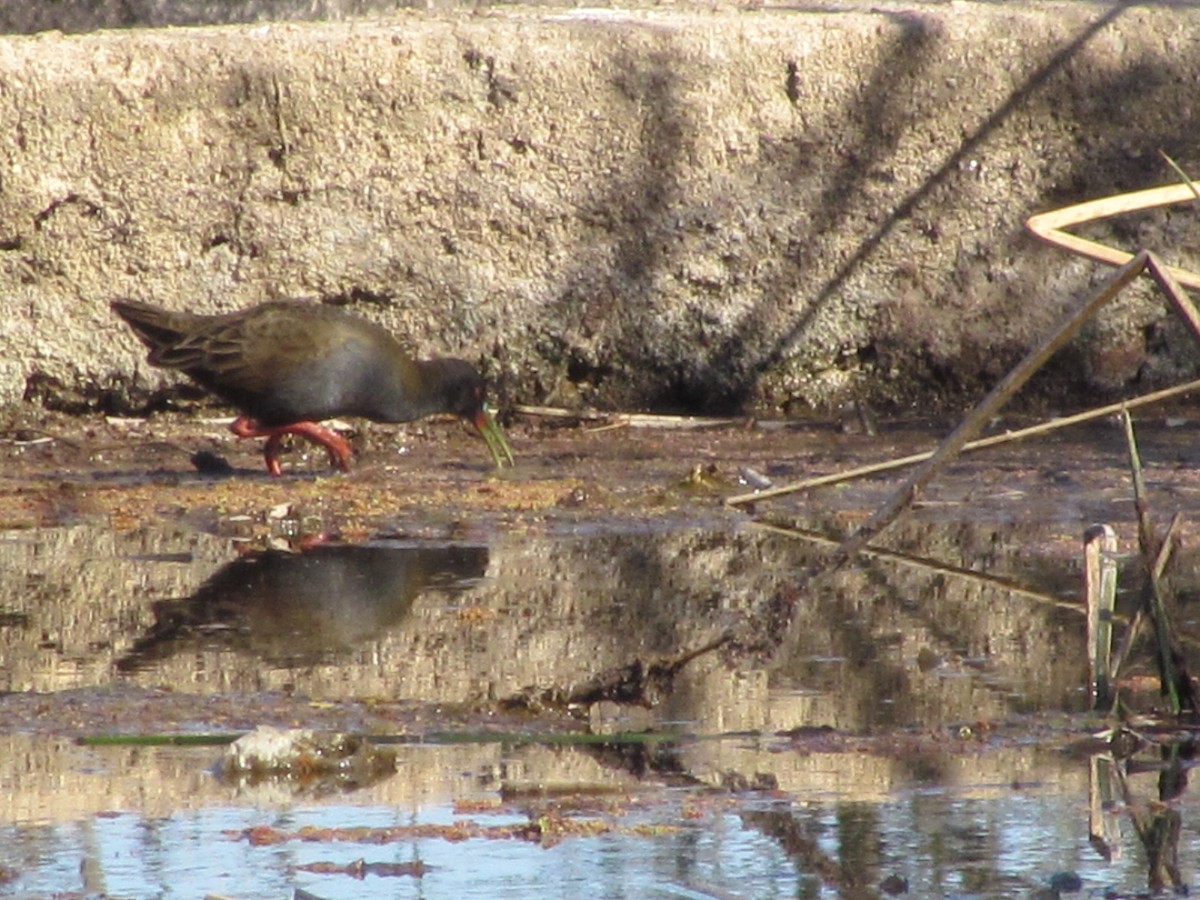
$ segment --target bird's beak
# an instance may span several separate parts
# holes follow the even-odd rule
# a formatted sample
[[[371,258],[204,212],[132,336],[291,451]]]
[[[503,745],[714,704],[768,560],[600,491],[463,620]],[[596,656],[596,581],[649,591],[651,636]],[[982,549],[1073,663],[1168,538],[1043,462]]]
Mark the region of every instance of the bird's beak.
[[[473,423],[485,441],[497,467],[502,468],[506,458],[509,465],[514,465],[514,458],[511,448],[503,431],[485,404],[472,418]]]

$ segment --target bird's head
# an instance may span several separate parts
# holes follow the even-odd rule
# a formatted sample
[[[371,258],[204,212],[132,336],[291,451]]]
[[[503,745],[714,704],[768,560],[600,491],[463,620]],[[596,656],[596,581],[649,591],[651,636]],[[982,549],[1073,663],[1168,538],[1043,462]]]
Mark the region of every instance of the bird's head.
[[[505,460],[512,466],[514,459],[511,448],[503,431],[486,404],[486,382],[472,365],[464,360],[453,358],[442,358],[426,361],[424,365],[427,382],[436,386],[436,392],[441,400],[441,410],[455,414],[471,422],[483,438],[498,468],[503,467]]]

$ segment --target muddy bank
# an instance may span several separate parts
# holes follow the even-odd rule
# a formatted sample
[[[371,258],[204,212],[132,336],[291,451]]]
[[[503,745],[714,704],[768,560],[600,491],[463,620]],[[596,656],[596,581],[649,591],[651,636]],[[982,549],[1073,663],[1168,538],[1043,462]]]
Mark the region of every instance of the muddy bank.
[[[1083,630],[1078,608],[1080,536],[1093,521],[1111,522],[1129,550],[1134,546],[1133,512],[1119,433],[1106,425],[966,458],[935,483],[880,544],[892,552],[794,589],[798,573],[819,566],[830,545],[756,529],[749,514],[723,505],[748,470],[780,482],[928,447],[928,434],[894,427],[873,438],[827,429],[585,430],[518,421],[510,431],[519,464],[496,477],[480,443],[456,423],[436,421],[406,429],[373,429],[354,438],[360,454],[350,475],[329,474],[324,454],[288,453],[284,478],[270,478],[259,469],[258,444],[193,419],[93,420],[86,430],[73,417],[55,416],[8,431],[0,489],[0,594],[4,599],[0,643],[10,664],[0,690],[32,692],[175,686],[196,697],[288,694],[330,704],[358,697],[417,698],[435,708],[491,708],[530,689],[567,692],[602,673],[680,657],[733,631],[736,639],[696,658],[678,673],[654,715],[709,730],[781,731],[803,724],[857,731],[1008,716],[1029,709],[1075,709],[1080,701]],[[758,512],[836,538],[860,523],[891,492],[898,474],[767,503]],[[1144,423],[1141,443],[1161,516],[1191,509],[1198,485],[1189,454],[1195,426]],[[1194,527],[1186,524],[1173,576],[1186,597],[1195,595]],[[229,461],[231,473],[205,476],[193,470],[189,456],[199,448]]]
[[[130,408],[156,398],[165,383],[105,308],[119,294],[205,311],[291,296],[349,305],[388,324],[422,353],[456,352],[481,361],[508,401],[710,411],[746,408],[792,411],[860,395],[881,403],[959,404],[989,386],[1091,283],[1097,268],[1035,245],[1020,229],[1026,215],[1051,206],[1171,179],[1155,152],[1163,147],[1192,172],[1200,168],[1189,143],[1197,61],[1185,49],[1200,24],[1195,10],[1058,4],[942,4],[891,9],[588,12],[512,8],[401,14],[342,22],[13,36],[0,40],[0,168],[0,397],[70,407]],[[1043,397],[1174,380],[1195,356],[1155,303],[1130,299],[1109,313],[1034,387]],[[1095,229],[1100,237],[1175,252],[1197,244],[1191,213],[1162,212]]]

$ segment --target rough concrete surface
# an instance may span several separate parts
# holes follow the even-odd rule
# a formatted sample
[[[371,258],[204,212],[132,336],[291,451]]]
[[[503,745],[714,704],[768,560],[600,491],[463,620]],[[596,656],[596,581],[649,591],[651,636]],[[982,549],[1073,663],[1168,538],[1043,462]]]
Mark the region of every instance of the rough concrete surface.
[[[354,20],[6,36],[0,48],[0,400],[128,409],[177,379],[147,368],[134,337],[108,313],[108,300],[122,295],[198,310],[230,309],[284,296],[347,304],[387,324],[420,354],[458,353],[480,361],[508,402],[719,412],[737,409],[792,411],[857,396],[924,409],[976,399],[1107,272],[1035,243],[1021,228],[1031,212],[1174,179],[1156,153],[1161,147],[1189,171],[1200,172],[1197,129],[1200,11],[1184,7],[956,2],[866,9],[584,10],[517,8],[377,14]],[[1195,353],[1149,289],[1124,298],[1034,385],[1043,397],[1173,382],[1188,371]],[[1184,266],[1197,235],[1188,207],[1093,227],[1089,233],[1129,246],[1149,245]]]

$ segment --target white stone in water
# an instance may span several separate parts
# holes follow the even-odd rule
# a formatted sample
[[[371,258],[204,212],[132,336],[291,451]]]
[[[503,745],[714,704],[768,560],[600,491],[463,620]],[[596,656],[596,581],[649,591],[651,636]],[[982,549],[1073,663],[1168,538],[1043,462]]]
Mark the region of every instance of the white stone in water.
[[[276,771],[286,770],[295,767],[299,756],[311,752],[314,742],[315,733],[308,729],[282,729],[263,725],[237,739],[230,745],[220,763],[220,768],[225,772]]]

